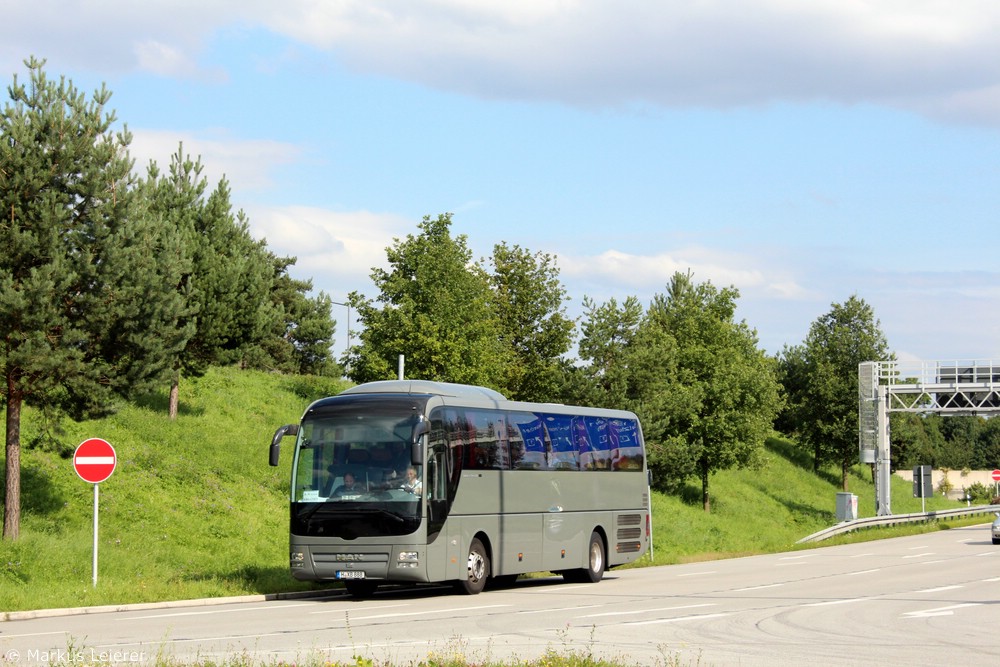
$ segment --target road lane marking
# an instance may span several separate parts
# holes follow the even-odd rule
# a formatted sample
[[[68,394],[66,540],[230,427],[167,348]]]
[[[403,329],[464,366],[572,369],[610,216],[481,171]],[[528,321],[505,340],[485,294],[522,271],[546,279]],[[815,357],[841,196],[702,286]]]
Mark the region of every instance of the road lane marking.
[[[761,585],[743,588],[733,590],[732,592],[743,592],[752,591],[771,588],[783,586],[783,583],[772,583],[774,584]]]
[[[204,611],[174,612],[159,614],[136,616],[128,616],[120,620],[139,620],[178,617],[242,612],[266,610],[290,608],[308,606],[313,606],[314,603],[298,603],[282,605],[245,607],[236,609],[216,609]]]
[[[685,609],[700,608],[714,606],[718,605],[715,603],[705,603],[701,604],[697,604],[651,609],[643,609],[615,612],[608,612],[597,614],[592,614],[579,617],[580,618],[590,618],[610,616],[631,615],[635,614],[652,613]]]
[[[959,589],[963,587],[962,585],[949,585],[939,587],[926,589],[915,591],[917,593],[932,593],[950,590]]]
[[[395,618],[403,616],[415,616],[469,611],[473,610],[509,607],[513,605],[501,604],[499,605],[487,605],[468,607],[463,607],[434,610],[423,610],[414,612],[402,613],[394,613],[363,616],[351,615],[351,621],[366,620],[372,620],[384,618]]]
[[[836,605],[872,600],[872,597],[858,597],[860,598],[855,598],[832,600],[822,602],[805,604],[804,607],[816,607]]]
[[[911,618],[924,618],[942,616],[949,616],[954,614],[954,610],[968,607],[979,606],[979,603],[966,603],[955,605],[905,613],[901,616]]]
[[[645,625],[671,623],[695,620],[704,620],[723,617],[731,615],[731,613],[716,613],[712,614],[696,615],[646,621],[626,622],[621,625],[639,626]]]
[[[919,558],[934,555],[934,552],[923,552],[923,553],[904,556],[902,558],[906,559],[915,558]]]
[[[364,607],[364,612],[380,609],[388,609],[412,606],[412,603],[402,603],[400,604],[393,604]],[[332,608],[309,612],[311,614],[347,613],[348,613],[352,610],[343,607],[335,608]]]
[[[875,568],[871,569],[846,573],[846,576],[853,576],[873,573],[881,571],[882,568]]]
[[[679,577],[702,576],[702,575],[715,574],[717,571],[699,571],[698,572],[686,573],[682,573],[675,576]]]
[[[231,635],[212,637],[172,638],[153,640],[127,641],[123,641],[107,644],[96,645],[91,648],[97,649],[114,648],[130,646],[146,647],[155,646],[159,646],[167,644],[175,644],[201,642],[208,642],[228,640],[249,639],[271,636],[281,636],[287,633],[277,632],[275,633],[259,633],[239,635]]]
[[[519,615],[530,614],[545,613],[567,611],[575,611],[581,609],[586,609],[604,606],[599,604],[595,604],[593,605],[587,605],[570,607],[560,608],[550,608],[535,610],[526,610],[515,612],[515,614],[521,614]]]

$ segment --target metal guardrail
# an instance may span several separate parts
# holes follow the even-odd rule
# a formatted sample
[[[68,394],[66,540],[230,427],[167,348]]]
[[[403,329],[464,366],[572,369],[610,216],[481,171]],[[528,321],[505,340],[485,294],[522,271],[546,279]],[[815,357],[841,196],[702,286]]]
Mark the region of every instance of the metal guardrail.
[[[917,523],[942,519],[953,519],[987,514],[991,515],[1000,512],[1000,505],[983,505],[980,506],[906,514],[863,518],[841,522],[835,525],[798,540],[797,544],[817,542],[839,535],[867,528],[878,528],[909,523]]]

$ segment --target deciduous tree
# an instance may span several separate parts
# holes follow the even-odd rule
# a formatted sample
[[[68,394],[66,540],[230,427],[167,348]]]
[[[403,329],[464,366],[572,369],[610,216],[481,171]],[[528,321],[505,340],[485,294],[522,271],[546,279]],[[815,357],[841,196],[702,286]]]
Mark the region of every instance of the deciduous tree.
[[[798,425],[802,445],[811,451],[816,470],[824,463],[835,463],[840,467],[842,488],[848,492],[848,470],[858,459],[859,424],[858,419],[858,367],[861,362],[891,359],[887,341],[870,305],[854,294],[843,304],[833,304],[831,310],[817,319],[811,326],[801,353],[793,359],[787,358],[781,362],[787,369],[793,360],[799,378],[795,385],[785,387],[789,402]]]
[[[488,274],[473,261],[465,235],[451,236],[451,214],[444,214],[433,219],[428,216],[418,225],[420,233],[396,240],[386,251],[390,269],[374,269],[371,277],[380,294],[373,301],[354,291],[349,298],[363,329],[358,336],[360,343],[351,349],[349,377],[357,382],[395,378],[399,354],[406,355],[406,375],[416,378],[483,385],[498,389],[505,386],[510,354],[502,339],[499,318],[494,310]]]
[[[674,367],[658,392],[659,406],[657,418],[647,418],[647,439],[662,447],[670,465],[661,473],[683,478],[693,473],[700,478],[704,510],[710,511],[709,481],[711,474],[719,470],[752,465],[758,460],[766,438],[772,431],[774,419],[781,402],[774,366],[757,346],[756,332],[734,319],[738,292],[735,288],[717,289],[710,282],[695,284],[689,274],[675,273],[666,294],[655,296],[647,314],[647,326],[667,332],[676,345]]]
[[[544,402],[555,400],[559,390],[561,373],[560,358],[570,349],[574,324],[565,311],[566,291],[558,277],[559,273],[554,256],[539,252],[533,253],[519,246],[503,242],[495,245],[489,262],[493,268],[490,278],[492,287],[491,307],[498,320],[501,338],[511,353],[511,364],[508,369],[504,394],[515,400]]]

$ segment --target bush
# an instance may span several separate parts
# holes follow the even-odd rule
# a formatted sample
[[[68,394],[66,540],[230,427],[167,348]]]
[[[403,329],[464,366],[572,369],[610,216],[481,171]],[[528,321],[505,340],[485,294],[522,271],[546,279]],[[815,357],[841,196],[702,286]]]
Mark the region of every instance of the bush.
[[[993,504],[994,494],[993,488],[988,487],[980,482],[977,482],[967,487],[966,492],[973,503],[980,504]]]

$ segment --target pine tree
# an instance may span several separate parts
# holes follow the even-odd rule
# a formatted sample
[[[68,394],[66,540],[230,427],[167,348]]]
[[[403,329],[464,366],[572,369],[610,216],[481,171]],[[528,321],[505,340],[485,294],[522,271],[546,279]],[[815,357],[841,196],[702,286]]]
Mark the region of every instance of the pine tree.
[[[185,299],[187,306],[185,323],[192,331],[186,345],[175,357],[170,391],[169,410],[171,418],[177,417],[180,379],[182,375],[197,377],[203,375],[211,364],[236,362],[247,349],[263,340],[281,317],[280,309],[271,301],[274,261],[264,242],[254,240],[249,233],[249,224],[241,211],[233,215],[228,182],[224,178],[206,198],[206,185],[200,160],[192,160],[181,147],[172,157],[168,174],[162,177],[155,162],[149,166],[145,187],[150,207],[185,239],[185,247],[191,262],[190,269],[176,285],[177,292]]]
[[[143,391],[162,378],[188,333],[178,321],[184,304],[175,287],[186,266],[182,239],[144,207],[131,174],[128,131],[114,132],[115,114],[105,109],[111,95],[103,86],[88,99],[67,80],[51,81],[44,72],[44,62],[33,58],[26,61],[30,81],[24,85],[15,75],[0,121],[0,362],[5,377],[0,392],[6,404],[6,463],[3,537],[13,540],[20,535],[20,417],[24,404],[63,409],[76,419],[110,412],[115,397]]]

